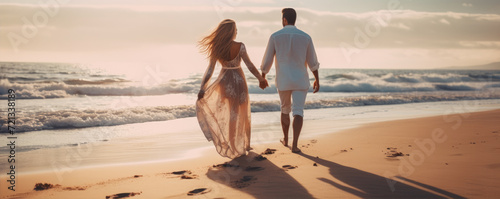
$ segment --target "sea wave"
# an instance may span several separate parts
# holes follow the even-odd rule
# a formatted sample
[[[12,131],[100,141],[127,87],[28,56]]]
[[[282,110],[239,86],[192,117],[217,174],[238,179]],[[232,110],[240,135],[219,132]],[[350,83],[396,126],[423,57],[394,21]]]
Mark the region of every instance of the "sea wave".
[[[161,95],[183,93],[197,93],[199,89],[199,82],[195,81],[191,81],[187,82],[183,81],[171,81],[167,83],[154,86],[145,86],[130,84],[117,84],[109,82],[105,83],[90,83],[83,81],[69,83],[61,82],[56,82],[22,83],[12,83],[7,80],[0,80],[0,99],[7,99],[7,90],[12,89],[16,90],[17,98],[24,99],[38,99],[61,98],[80,95],[89,96],[136,96]],[[368,93],[379,92],[389,92],[396,93],[421,91],[481,91],[499,87],[498,83],[484,82],[473,82],[431,83],[427,82],[415,83],[394,83],[381,80],[343,80],[330,82],[322,81],[320,92],[364,92]],[[249,93],[259,94],[274,93],[278,93],[274,83],[264,90],[260,89],[258,85],[254,82],[248,82],[248,87]]]
[[[197,93],[202,79],[200,74],[177,79],[171,79],[162,84],[152,85],[142,82],[133,82],[125,78],[118,76],[98,74],[81,74],[60,78],[54,78],[47,72],[42,75],[27,76],[25,71],[13,74],[8,77],[0,80],[0,99],[7,97],[6,89],[16,89],[17,97],[23,99],[65,98],[77,95],[96,96],[134,96],[161,95],[179,93]],[[372,71],[368,70],[350,71],[322,70],[320,92],[389,92],[394,93],[436,91],[482,91],[497,87],[500,82],[500,72],[474,71],[463,72],[437,71],[406,71],[388,70]],[[274,76],[268,75],[271,87],[264,90],[259,88],[257,80],[250,74],[246,74],[248,79],[249,93],[261,94],[270,93],[278,93],[273,82]],[[49,71],[58,71],[54,69]]]
[[[500,75],[496,74],[492,74],[480,72],[463,73],[441,72],[434,71],[432,72],[408,73],[397,74],[399,73],[370,74],[359,72],[350,72],[331,75],[326,76],[325,79],[330,80],[364,80],[368,79],[375,80],[382,80],[386,82],[397,83],[420,83],[424,82],[433,83],[445,83],[468,82],[500,82]]]
[[[65,84],[72,85],[101,85],[117,83],[126,82],[131,82],[129,81],[124,79],[118,78],[114,78],[116,79],[112,79],[94,80],[74,79],[65,80],[63,81]]]
[[[194,92],[196,85],[194,84],[172,83],[153,86],[129,85],[118,85],[108,82],[99,84],[80,81],[77,84],[74,80],[72,83],[59,82],[33,83],[28,84],[24,83],[13,83],[3,78],[0,82],[0,98],[7,98],[7,89],[12,89],[16,90],[16,97],[22,99],[35,99],[58,98],[68,97],[76,95],[99,96],[135,96],[160,95],[178,93],[185,93]]]
[[[32,112],[34,113],[25,112],[22,117],[18,117],[16,120],[16,132],[22,132],[42,130],[53,129],[60,129],[79,128],[103,126],[109,126],[157,121],[162,121],[195,116],[195,110],[194,106],[174,106],[172,107],[158,106],[156,107],[139,107],[114,110],[94,110],[90,109],[86,110],[66,110],[52,111]],[[2,132],[6,132],[6,121],[2,117],[0,121]]]
[[[114,110],[67,110],[32,112],[26,112],[16,120],[16,132],[22,132],[53,129],[64,129],[119,125],[158,121],[163,121],[196,116],[196,111],[194,105],[184,105],[180,106],[163,106],[126,108]],[[330,99],[307,101],[305,105],[305,109],[312,109],[363,106],[374,105],[385,105],[427,102],[450,101],[469,100],[500,99],[500,92],[449,92],[445,93],[425,92],[414,92],[416,93],[370,95],[353,97],[339,97]],[[280,106],[279,101],[255,101],[251,103],[251,112],[263,112],[280,111]],[[5,118],[0,118],[1,132],[6,132],[6,123]]]

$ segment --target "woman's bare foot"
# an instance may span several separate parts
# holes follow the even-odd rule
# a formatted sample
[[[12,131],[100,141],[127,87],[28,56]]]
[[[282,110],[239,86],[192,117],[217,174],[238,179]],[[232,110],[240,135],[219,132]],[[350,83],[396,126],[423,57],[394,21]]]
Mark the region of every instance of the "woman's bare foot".
[[[292,151],[294,153],[301,153],[301,150],[298,148],[293,148]]]
[[[249,147],[245,150],[248,151],[253,150],[253,148],[251,147]]]
[[[288,139],[283,138],[279,140],[281,141],[280,142],[286,147],[288,147]]]

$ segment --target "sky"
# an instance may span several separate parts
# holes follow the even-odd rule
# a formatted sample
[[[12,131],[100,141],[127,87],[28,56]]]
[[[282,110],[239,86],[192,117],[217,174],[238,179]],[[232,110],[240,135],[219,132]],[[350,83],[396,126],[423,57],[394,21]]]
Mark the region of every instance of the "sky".
[[[182,66],[194,70],[201,70],[207,66],[205,57],[196,48],[197,41],[214,29],[221,20],[228,18],[235,20],[238,28],[237,40],[245,43],[253,63],[259,66],[270,35],[281,28],[281,8],[294,7],[298,14],[296,26],[312,37],[322,68],[395,68],[422,69],[451,66],[477,65],[500,61],[500,2],[493,0],[364,0],[282,0],[186,0],[182,1],[88,0],[0,0],[0,61],[99,63],[159,63],[174,67]]]

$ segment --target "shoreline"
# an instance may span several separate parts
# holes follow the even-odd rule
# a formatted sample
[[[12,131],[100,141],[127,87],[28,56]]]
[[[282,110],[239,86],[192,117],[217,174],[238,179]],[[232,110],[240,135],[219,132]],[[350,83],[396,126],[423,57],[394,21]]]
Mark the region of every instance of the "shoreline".
[[[292,154],[290,150],[277,143],[253,145],[254,149],[249,155],[230,161],[209,150],[202,151],[199,158],[176,161],[77,169],[71,170],[60,170],[57,176],[54,172],[25,175],[20,173],[16,176],[19,180],[15,197],[43,198],[50,195],[54,198],[67,198],[76,195],[94,198],[125,192],[141,193],[133,198],[144,198],[185,197],[187,192],[196,188],[206,187],[211,190],[203,196],[212,197],[223,197],[264,198],[283,197],[320,198],[336,196],[341,197],[403,197],[410,193],[417,196],[428,197],[492,197],[500,191],[486,188],[499,186],[500,173],[494,171],[500,167],[500,160],[491,159],[500,155],[499,149],[500,125],[491,121],[498,121],[500,112],[497,110],[388,121],[372,123],[334,133],[320,135],[313,139],[302,137],[300,143],[303,155]],[[39,182],[57,184],[61,186],[43,191],[33,191],[34,184]],[[328,123],[307,121],[304,128],[328,130]],[[180,170],[189,170],[196,179],[179,179],[180,176],[167,173]],[[258,161],[253,159],[268,148],[276,149],[275,154],[265,155],[266,160]],[[229,161],[238,167],[212,167]],[[409,156],[386,157],[392,150]],[[1,175],[1,187],[6,189],[5,176]],[[281,167],[284,165],[298,166],[293,169]],[[390,192],[392,183],[396,192]],[[475,134],[468,131],[478,131]]]
[[[175,120],[132,124],[108,127],[77,129],[66,132],[62,130],[49,131],[41,133],[29,133],[20,135],[19,139],[30,146],[48,140],[60,139],[61,136],[65,138],[67,145],[63,146],[43,148],[19,153],[20,168],[25,174],[51,172],[54,168],[54,162],[57,167],[68,167],[72,169],[87,168],[95,168],[109,166],[146,164],[158,162],[174,162],[199,157],[199,150],[213,150],[213,144],[200,135],[196,118],[184,118]],[[308,110],[301,139],[313,139],[324,134],[330,134],[359,127],[370,123],[406,119],[414,119],[452,113],[474,112],[495,109],[499,104],[498,100],[488,101],[473,101],[417,103],[410,106],[406,104],[398,105],[378,105],[363,107],[351,107]],[[263,113],[252,113],[252,146],[257,145],[274,143],[282,137],[281,129],[278,112],[267,112]],[[78,162],[77,164],[68,163],[66,156],[69,156]],[[165,127],[173,127],[174,131],[165,131]],[[138,134],[134,133],[139,130],[144,133]],[[0,165],[4,168],[5,163]]]

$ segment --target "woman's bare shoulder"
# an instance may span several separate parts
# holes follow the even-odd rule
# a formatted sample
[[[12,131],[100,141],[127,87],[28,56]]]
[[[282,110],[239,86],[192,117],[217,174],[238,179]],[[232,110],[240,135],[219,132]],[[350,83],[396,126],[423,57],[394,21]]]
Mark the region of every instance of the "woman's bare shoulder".
[[[242,46],[243,44],[244,46],[243,42],[241,42],[233,41],[233,44],[231,44],[235,47],[239,47],[238,48]]]

